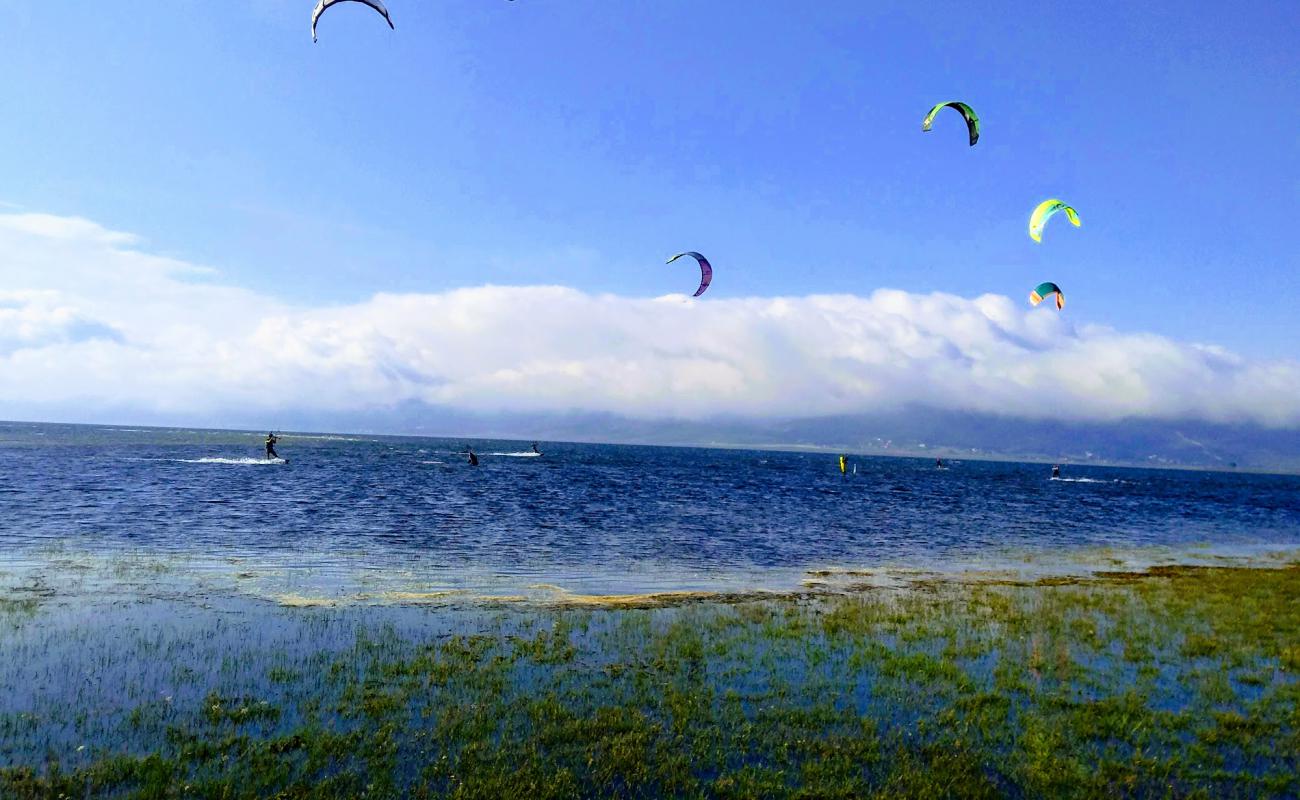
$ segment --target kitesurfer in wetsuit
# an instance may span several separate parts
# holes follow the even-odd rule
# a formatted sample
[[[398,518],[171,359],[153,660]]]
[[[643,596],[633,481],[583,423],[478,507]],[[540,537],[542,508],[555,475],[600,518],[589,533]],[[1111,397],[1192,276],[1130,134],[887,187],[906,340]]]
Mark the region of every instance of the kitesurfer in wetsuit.
[[[468,450],[468,461],[469,465],[475,467],[479,465],[479,460],[477,456],[473,451],[471,447]]]
[[[541,453],[537,442],[533,442],[531,446],[532,452],[540,455]]]
[[[1052,478],[1060,478],[1060,469],[1059,465],[1054,465],[1052,469]]]
[[[266,459],[280,458],[273,446],[278,442],[278,439],[273,432],[268,432],[265,442],[265,455]]]
[[[944,465],[941,459],[937,458],[936,459],[936,468],[940,469],[944,469]]]

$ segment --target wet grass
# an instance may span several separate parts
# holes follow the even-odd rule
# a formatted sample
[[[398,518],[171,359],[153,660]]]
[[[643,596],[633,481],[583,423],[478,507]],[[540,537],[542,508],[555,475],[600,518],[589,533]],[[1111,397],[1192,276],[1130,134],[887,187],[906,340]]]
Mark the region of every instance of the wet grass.
[[[40,603],[39,599],[30,597],[24,598],[8,598],[0,597],[0,618],[9,615],[30,615],[36,612]]]
[[[444,625],[452,610],[277,610],[253,624],[282,634],[248,643],[248,629],[200,615],[195,627],[141,624],[120,639],[142,656],[94,648],[74,666],[84,685],[0,706],[0,796],[9,797],[718,797],[1295,797],[1300,784],[1300,569],[1171,568],[1029,583],[919,580],[912,588],[729,603],[696,602],[668,608],[543,608],[479,610]],[[41,610],[23,615],[13,655],[32,664],[0,671],[15,689],[37,671],[52,675],[42,650],[63,641],[38,632]]]

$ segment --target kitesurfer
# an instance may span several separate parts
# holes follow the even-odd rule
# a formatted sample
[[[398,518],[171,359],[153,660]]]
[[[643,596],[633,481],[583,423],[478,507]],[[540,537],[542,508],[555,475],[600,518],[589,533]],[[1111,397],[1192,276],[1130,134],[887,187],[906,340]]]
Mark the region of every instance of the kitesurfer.
[[[532,452],[540,455],[541,451],[539,450],[539,446],[537,442],[533,442],[531,446]]]
[[[1051,477],[1055,479],[1060,479],[1060,465],[1053,465],[1052,470]]]
[[[278,441],[278,437],[272,432],[268,432],[265,441],[265,455],[266,459],[279,459],[280,457],[274,447]]]
[[[477,456],[473,451],[472,448],[468,448],[468,462],[470,466],[477,467],[479,464],[479,460]]]
[[[944,469],[944,465],[941,459],[940,458],[936,458],[936,468],[939,469]]]

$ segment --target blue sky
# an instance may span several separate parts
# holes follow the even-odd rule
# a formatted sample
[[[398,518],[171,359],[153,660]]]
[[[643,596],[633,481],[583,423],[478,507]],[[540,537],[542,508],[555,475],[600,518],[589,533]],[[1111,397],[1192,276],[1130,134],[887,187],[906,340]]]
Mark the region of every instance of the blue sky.
[[[685,248],[708,253],[718,273],[707,300],[839,292],[866,296],[878,288],[1023,298],[1040,279],[1064,286],[1071,322],[1221,345],[1256,360],[1300,355],[1300,266],[1295,209],[1300,196],[1299,5],[1290,2],[1213,5],[1195,2],[1142,4],[609,2],[605,0],[390,0],[395,32],[361,4],[344,4],[325,14],[315,46],[308,33],[311,0],[175,1],[139,9],[14,1],[0,4],[0,110],[0,209],[77,217],[139,236],[144,250],[217,269],[215,280],[287,304],[333,306],[361,302],[378,292],[435,293],[470,286],[554,284],[636,298],[693,290],[689,265],[663,266],[663,258]],[[1028,212],[1051,195],[1073,203],[1084,221],[1079,230],[1054,220],[1040,246],[1025,235]],[[943,99],[966,99],[983,117],[983,139],[970,149],[957,114],[944,113],[927,135],[918,126],[929,105]]]

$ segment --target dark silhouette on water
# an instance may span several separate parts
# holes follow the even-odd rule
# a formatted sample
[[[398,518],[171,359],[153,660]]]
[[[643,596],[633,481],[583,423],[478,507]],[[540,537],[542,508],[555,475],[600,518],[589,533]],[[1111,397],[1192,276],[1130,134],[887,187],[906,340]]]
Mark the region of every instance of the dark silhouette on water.
[[[532,452],[541,455],[541,451],[539,450],[539,446],[537,442],[533,442],[531,446]]]
[[[475,467],[479,465],[479,460],[476,454],[473,452],[472,448],[467,448],[468,454],[468,464]]]
[[[1052,470],[1052,475],[1051,473],[1052,478],[1060,478],[1060,465],[1053,465]]]
[[[278,437],[272,432],[268,432],[265,441],[265,455],[266,459],[279,459],[280,457],[276,451],[274,446],[278,441]]]

